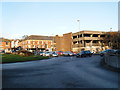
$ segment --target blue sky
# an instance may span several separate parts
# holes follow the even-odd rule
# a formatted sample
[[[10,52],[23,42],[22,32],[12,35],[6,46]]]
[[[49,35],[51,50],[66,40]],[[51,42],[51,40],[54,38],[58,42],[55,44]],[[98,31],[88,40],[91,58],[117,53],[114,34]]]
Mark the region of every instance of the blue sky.
[[[73,33],[79,31],[79,24],[77,21],[79,18],[80,22],[80,31],[83,30],[103,31],[109,31],[111,27],[113,31],[117,31],[118,29],[118,3],[116,2],[2,2],[2,36],[6,38],[20,38],[24,35],[51,35],[62,34],[66,33],[73,32]]]

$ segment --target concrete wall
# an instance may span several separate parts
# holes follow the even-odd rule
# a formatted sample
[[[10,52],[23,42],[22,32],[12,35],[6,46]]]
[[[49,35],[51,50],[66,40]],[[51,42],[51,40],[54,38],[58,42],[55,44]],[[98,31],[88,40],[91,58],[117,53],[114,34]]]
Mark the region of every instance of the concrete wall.
[[[106,64],[113,67],[118,68],[120,68],[120,57],[118,55],[114,55],[106,54],[103,56],[103,60],[104,59]]]

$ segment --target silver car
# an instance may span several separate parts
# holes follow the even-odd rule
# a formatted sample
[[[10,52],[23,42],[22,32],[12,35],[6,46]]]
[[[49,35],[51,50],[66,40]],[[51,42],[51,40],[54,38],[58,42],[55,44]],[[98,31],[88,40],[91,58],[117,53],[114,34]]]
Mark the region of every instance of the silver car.
[[[63,55],[67,56],[71,56],[75,55],[71,52],[69,51],[67,51],[63,53]]]

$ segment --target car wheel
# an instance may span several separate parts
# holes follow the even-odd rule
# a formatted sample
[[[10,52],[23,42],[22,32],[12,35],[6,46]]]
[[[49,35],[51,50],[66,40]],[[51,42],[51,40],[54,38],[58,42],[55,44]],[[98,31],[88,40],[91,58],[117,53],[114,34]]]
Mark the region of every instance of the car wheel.
[[[81,56],[76,56],[78,58]]]

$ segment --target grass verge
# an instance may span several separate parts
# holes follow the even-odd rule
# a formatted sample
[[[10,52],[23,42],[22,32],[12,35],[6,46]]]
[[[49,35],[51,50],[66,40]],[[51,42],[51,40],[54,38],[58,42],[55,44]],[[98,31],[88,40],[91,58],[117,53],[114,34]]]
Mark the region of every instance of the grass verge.
[[[4,55],[0,55],[0,58],[2,58],[0,61],[2,63],[10,63],[21,62],[30,61],[37,60],[48,59],[50,57],[41,56],[37,55],[27,56],[23,56],[10,54],[2,54]]]

